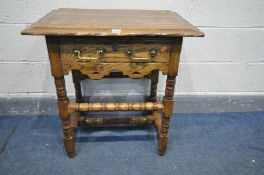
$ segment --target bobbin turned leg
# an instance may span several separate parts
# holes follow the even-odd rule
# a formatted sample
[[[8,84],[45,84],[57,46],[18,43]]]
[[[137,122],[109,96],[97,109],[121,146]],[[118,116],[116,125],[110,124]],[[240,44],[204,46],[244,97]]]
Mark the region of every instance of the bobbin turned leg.
[[[165,95],[163,98],[164,108],[164,112],[162,118],[161,125],[159,133],[158,145],[158,149],[157,151],[159,155],[164,155],[166,151],[168,142],[168,134],[170,122],[170,118],[173,112],[173,108],[174,102],[173,98],[174,94],[175,81],[177,74],[179,65],[180,55],[182,43],[182,38],[175,38],[172,41],[171,55],[170,60],[168,72],[166,83]]]
[[[168,134],[170,122],[170,120],[173,110],[173,103],[174,105],[173,96],[174,92],[175,78],[177,76],[169,76],[167,77],[166,86],[165,95],[163,99],[164,105],[164,113],[162,117],[159,139],[158,152],[159,155],[164,155],[167,148],[168,138]]]
[[[46,40],[48,49],[49,56],[51,67],[51,71],[54,78],[56,88],[57,96],[57,103],[59,111],[59,114],[62,122],[64,135],[64,143],[66,151],[69,157],[73,157],[75,154],[74,136],[73,131],[71,125],[71,121],[68,112],[68,107],[69,99],[68,99],[66,91],[64,78],[61,65],[60,55],[58,39],[57,37],[46,36]]]
[[[54,76],[57,93],[58,100],[57,105],[58,103],[59,114],[62,122],[64,135],[64,142],[65,148],[69,157],[73,157],[75,155],[75,151],[74,136],[73,129],[71,125],[71,120],[67,109],[69,101],[67,96],[66,93],[64,78],[65,77],[55,77]]]
[[[80,84],[81,80],[81,75],[80,71],[74,70],[72,70],[72,74],[74,86],[75,90],[76,102],[79,103],[83,102],[83,99],[81,87],[81,82]]]
[[[159,70],[153,70],[151,73],[150,77],[151,81],[151,89],[150,94],[149,101],[155,102],[157,100],[156,96],[157,98],[157,87],[159,75]]]
[[[80,71],[76,70],[72,70],[73,83],[74,83],[76,102],[79,103],[83,102],[82,90],[81,89],[81,75]],[[72,113],[71,116],[71,124],[75,132],[76,132],[78,127],[78,123],[80,116],[83,113],[75,111],[77,112]]]

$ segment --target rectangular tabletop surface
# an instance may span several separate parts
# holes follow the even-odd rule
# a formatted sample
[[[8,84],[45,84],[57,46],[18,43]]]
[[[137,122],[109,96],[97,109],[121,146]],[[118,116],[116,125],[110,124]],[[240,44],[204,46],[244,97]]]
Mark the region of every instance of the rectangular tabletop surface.
[[[184,36],[203,36],[203,33],[196,28],[181,17],[177,13],[165,10],[121,10],[77,9],[60,9],[52,11],[47,15],[21,32],[22,34],[35,35],[45,35],[68,36]]]

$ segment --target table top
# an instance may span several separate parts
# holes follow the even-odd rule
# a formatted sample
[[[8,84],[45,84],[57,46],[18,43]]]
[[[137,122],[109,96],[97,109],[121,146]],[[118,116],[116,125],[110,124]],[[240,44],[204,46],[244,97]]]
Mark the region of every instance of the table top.
[[[164,36],[173,37],[177,36],[182,37],[194,37],[203,36],[204,34],[195,27],[189,23],[176,13],[166,10],[120,10],[86,9],[58,9],[52,11],[44,17],[21,32],[21,34],[34,35],[66,36]]]

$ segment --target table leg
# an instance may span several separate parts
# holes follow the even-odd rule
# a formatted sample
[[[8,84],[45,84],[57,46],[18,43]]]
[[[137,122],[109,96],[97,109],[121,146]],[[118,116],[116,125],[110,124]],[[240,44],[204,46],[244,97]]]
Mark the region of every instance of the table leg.
[[[157,94],[157,87],[159,75],[159,70],[153,70],[151,73],[150,80],[151,78],[151,89],[150,94],[149,101],[155,102],[157,99],[156,100]]]
[[[174,101],[173,99],[176,80],[175,81],[178,71],[179,63],[181,50],[182,42],[182,38],[174,38],[176,39],[172,41],[171,55],[169,68],[166,83],[165,95],[163,98],[164,108],[164,112],[162,118],[161,126],[159,135],[158,154],[160,155],[164,155],[166,151],[168,142],[168,134],[170,122],[171,114],[172,116],[173,110]]]
[[[68,107],[69,99],[68,99],[66,90],[64,77],[61,65],[60,54],[58,39],[57,37],[50,36],[46,36],[46,39],[49,56],[51,68],[51,71],[54,78],[56,88],[57,96],[57,103],[59,111],[59,114],[62,122],[64,135],[64,143],[66,151],[69,157],[73,157],[75,154],[74,134],[73,131],[71,124],[71,120],[68,111]]]
[[[55,81],[56,88],[58,100],[57,105],[58,103],[59,114],[62,122],[64,135],[64,143],[66,151],[69,157],[73,157],[75,154],[74,134],[71,124],[71,120],[67,109],[69,100],[66,94],[65,84],[64,77],[54,77]]]
[[[81,75],[80,71],[76,70],[72,70],[72,74],[74,86],[75,89],[76,103],[79,103],[83,102],[83,99],[81,87]],[[71,120],[73,129],[76,133],[78,126],[78,122],[81,115],[81,112],[75,112],[71,114]]]
[[[79,103],[83,102],[83,99],[81,87],[81,82],[80,84],[81,80],[81,75],[80,71],[74,70],[72,70],[73,83],[74,83],[75,90],[76,102]]]
[[[176,76],[167,76],[166,85],[165,95],[163,99],[164,103],[164,113],[162,117],[162,120],[160,133],[159,137],[158,154],[160,155],[164,155],[167,148],[168,138],[168,134],[170,122],[170,120],[173,110],[173,106],[174,102],[173,100],[174,90],[175,80]]]

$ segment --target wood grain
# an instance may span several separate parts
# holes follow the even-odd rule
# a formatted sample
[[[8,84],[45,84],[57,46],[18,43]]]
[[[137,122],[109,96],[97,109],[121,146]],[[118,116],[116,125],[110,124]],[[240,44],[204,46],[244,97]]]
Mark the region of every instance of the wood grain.
[[[93,10],[89,9],[60,9],[52,11],[46,16],[23,31],[22,34],[37,35],[45,35],[68,36],[134,36],[138,35],[143,36],[177,36],[181,37],[185,36],[203,36],[204,34],[177,14],[177,13],[165,10],[114,10],[106,9],[108,10],[96,9]]]

